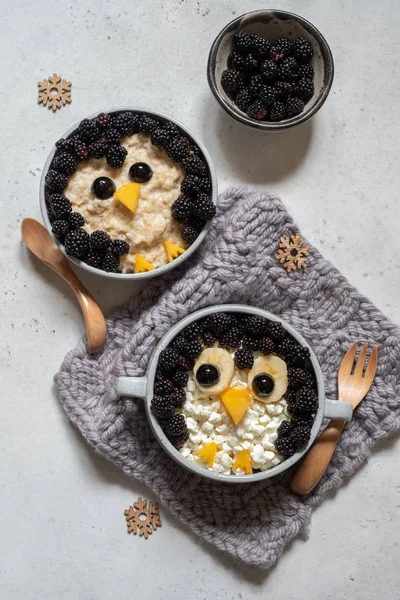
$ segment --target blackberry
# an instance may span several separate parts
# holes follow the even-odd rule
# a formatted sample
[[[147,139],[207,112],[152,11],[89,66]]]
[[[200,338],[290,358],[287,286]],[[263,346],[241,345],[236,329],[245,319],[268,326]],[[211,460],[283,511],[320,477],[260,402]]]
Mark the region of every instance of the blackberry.
[[[177,439],[172,442],[174,447],[178,450],[181,448],[182,448],[186,441],[187,437],[187,432],[185,438],[181,439]]]
[[[191,174],[186,174],[183,179],[181,185],[181,191],[186,195],[197,195],[200,190],[200,178],[195,175]]]
[[[212,347],[216,341],[216,339],[217,339],[215,335],[209,331],[204,331],[202,334],[201,338],[203,342],[206,347]]]
[[[242,342],[243,346],[253,351],[258,351],[260,348],[261,338],[257,338],[247,337],[247,336],[243,338]]]
[[[100,268],[103,259],[104,253],[96,250],[90,249],[86,255],[84,259],[87,264],[91,266],[96,268]]]
[[[166,130],[160,127],[156,129],[155,129],[153,133],[151,135],[151,143],[154,145],[164,147],[169,142],[170,138],[170,136]]]
[[[52,232],[59,240],[63,241],[69,230],[69,225],[67,221],[63,220],[55,220],[52,224]]]
[[[60,194],[52,194],[49,198],[49,203],[48,208],[50,221],[62,219],[63,220],[68,220],[70,216],[72,211],[72,207],[71,203],[68,198]]]
[[[66,188],[68,184],[68,180],[65,175],[54,170],[50,169],[46,175],[45,178],[46,191],[50,193],[54,193],[61,192]]]
[[[268,329],[269,329],[268,325],[268,321],[264,318],[260,316],[256,315],[250,315],[244,319],[243,325],[245,329],[249,334],[257,336],[262,336],[267,333]]]
[[[106,157],[107,164],[112,168],[120,168],[123,166],[125,159],[127,155],[127,151],[124,147],[120,146],[116,146],[112,145],[108,150]]]
[[[138,134],[139,133],[146,134],[150,134],[157,129],[158,125],[158,123],[153,119],[145,115],[141,115],[138,120],[137,127]]]
[[[178,222],[183,223],[188,222],[193,211],[193,205],[191,199],[184,195],[180,195],[171,206],[171,211],[173,219]]]
[[[270,54],[272,59],[278,62],[282,61],[287,57],[291,56],[293,49],[293,45],[291,41],[287,38],[281,37],[274,42],[271,48]]]
[[[258,97],[265,107],[272,105],[276,100],[277,94],[277,93],[274,87],[266,85],[265,86],[264,84],[258,93]]]
[[[184,335],[188,342],[192,342],[199,339],[201,335],[202,331],[202,327],[198,322],[194,322],[187,326],[184,331]]]
[[[274,342],[279,343],[283,341],[286,336],[286,333],[284,328],[281,323],[272,321],[271,320],[268,324],[268,334],[269,336]]]
[[[264,337],[259,340],[259,347],[258,349],[265,355],[271,354],[271,353],[275,351],[275,345],[273,341],[269,338],[268,337]]]
[[[281,100],[286,101],[290,95],[291,94],[293,93],[293,88],[294,88],[293,84],[286,81],[279,81],[275,83],[274,87],[276,92],[276,96],[277,100]]]
[[[68,151],[71,149],[70,146],[70,140],[69,140],[62,138],[55,142],[56,149],[57,148],[63,151]]]
[[[278,453],[283,457],[287,458],[295,454],[296,450],[297,450],[296,445],[293,441],[290,436],[286,437],[278,437],[275,442],[275,446]]]
[[[76,170],[78,166],[78,162],[76,158],[72,154],[68,152],[62,152],[57,154],[53,161],[52,168],[61,173],[68,175],[72,175]]]
[[[115,128],[108,128],[105,134],[105,138],[107,142],[106,143],[119,145],[121,141],[121,134],[119,130]]]
[[[245,82],[244,77],[242,73],[233,69],[227,69],[223,71],[221,78],[221,83],[223,87],[226,91],[234,93],[238,91],[244,87]]]
[[[304,366],[304,362],[310,357],[310,352],[308,348],[303,347],[299,345],[295,345],[292,351],[288,354],[286,359],[289,366],[293,367],[296,366]]]
[[[85,222],[84,218],[80,213],[76,212],[72,212],[69,218],[68,223],[70,230],[78,229],[79,228],[83,226]]]
[[[161,420],[168,419],[172,416],[175,410],[175,406],[172,397],[154,396],[151,402],[151,409],[154,414],[157,418]]]
[[[197,155],[193,155],[183,159],[181,163],[182,168],[189,174],[199,175],[201,177],[205,177],[207,174],[207,166]]]
[[[228,62],[227,60],[228,68],[232,69],[237,71],[241,71],[243,69],[244,61],[244,56],[241,54],[237,52],[232,52],[228,57]]]
[[[169,121],[163,125],[163,130],[167,132],[170,138],[180,134],[179,129],[176,124],[173,123]]]
[[[89,156],[88,148],[85,143],[81,140],[79,136],[74,136],[68,140],[69,147],[74,153],[77,158],[80,162],[87,160]]]
[[[204,329],[212,332],[213,334],[218,335],[228,330],[232,327],[233,323],[232,318],[230,314],[222,313],[214,313],[204,319]]]
[[[312,59],[313,53],[313,49],[310,42],[304,38],[299,38],[294,40],[292,49],[293,51],[293,55],[298,61],[303,62],[307,62]]]
[[[291,419],[291,423],[293,427],[294,428],[295,428],[299,426],[304,426],[311,430],[313,424],[314,418],[308,415],[294,415]]]
[[[159,367],[162,372],[167,373],[171,371],[176,367],[179,356],[178,352],[169,347],[161,351],[159,358]]]
[[[288,381],[289,385],[292,390],[296,390],[302,387],[306,384],[307,381],[306,372],[299,368],[288,368]]]
[[[245,88],[240,91],[237,94],[234,101],[237,107],[244,112],[248,112],[247,111],[252,101],[252,95],[249,89],[250,88]]]
[[[128,253],[129,251],[129,244],[124,240],[120,239],[116,239],[111,242],[110,250],[117,256],[121,256]]]
[[[107,152],[108,148],[108,147],[107,143],[102,140],[97,140],[99,141],[94,142],[88,146],[88,152],[91,157],[96,158],[101,158],[105,156]]]
[[[185,350],[184,356],[187,358],[192,359],[194,360],[198,358],[202,351],[202,347],[201,343],[195,340],[191,340],[188,344]],[[190,331],[189,334],[190,336]]]
[[[260,90],[264,83],[263,79],[260,74],[257,74],[250,78],[248,85],[248,88],[247,88],[252,96],[257,96]]]
[[[107,251],[104,255],[101,264],[101,269],[106,272],[117,272],[119,267],[119,259],[116,255],[109,251]]]
[[[203,177],[199,178],[199,187],[200,191],[206,193],[210,193],[212,189],[212,187],[211,180],[207,177]]]
[[[241,347],[235,352],[234,359],[236,365],[240,370],[247,369],[251,369],[254,363],[254,357],[253,352],[248,349],[244,347]]]
[[[172,395],[176,390],[171,381],[159,376],[157,373],[157,377],[154,386],[154,390],[155,394],[159,395],[164,396]]]
[[[258,100],[255,100],[249,107],[247,111],[247,115],[251,118],[257,120],[263,120],[267,115],[267,110],[262,101]]]
[[[244,57],[242,70],[247,74],[250,74],[256,71],[258,67],[258,63],[256,57],[251,54],[249,54]]]
[[[286,109],[285,105],[281,102],[277,101],[273,105],[269,114],[269,120],[274,121],[274,122],[283,120],[286,116]]]
[[[276,62],[270,59],[266,59],[262,64],[261,67],[261,71],[262,77],[265,81],[270,82],[274,81],[277,78],[279,70],[277,65]]]
[[[176,136],[169,141],[165,147],[166,152],[171,159],[178,162],[191,154],[191,144],[189,140],[185,137],[181,136],[181,137]]]
[[[288,57],[283,60],[280,66],[279,71],[280,78],[284,80],[291,81],[298,75],[299,66],[296,60],[292,57]]]
[[[292,98],[290,99],[289,99],[286,105],[286,114],[287,118],[291,118],[301,113],[304,109],[305,104],[304,103],[300,98]]]
[[[298,72],[298,76],[301,78],[313,79],[314,77],[314,72],[315,74],[314,67],[310,64],[303,64],[299,66]]]
[[[236,50],[240,53],[245,53],[249,52],[252,48],[253,40],[253,36],[242,31],[241,31],[234,35],[233,40],[233,44]]]
[[[181,232],[181,236],[184,241],[189,244],[192,244],[196,240],[200,233],[198,230],[193,227],[189,225],[185,225],[182,229]]]
[[[186,420],[183,414],[176,414],[171,417],[167,424],[166,429],[166,433],[169,438],[181,438],[185,436],[187,432],[186,424]]]
[[[172,396],[172,399],[174,403],[175,408],[180,409],[184,404],[186,400],[186,392],[185,390],[180,388],[180,389],[176,390]]]
[[[188,381],[188,373],[184,370],[178,368],[177,370],[173,372],[171,376],[171,380],[174,385],[179,388],[181,388],[185,387]]]
[[[185,371],[189,371],[193,369],[195,362],[195,360],[183,356],[179,356],[177,365],[179,369],[181,369]]]
[[[251,41],[251,49],[254,54],[259,58],[268,55],[270,51],[270,42],[265,38],[259,35],[253,35]]]
[[[96,230],[91,234],[90,238],[90,242],[91,248],[97,250],[101,250],[105,251],[109,248],[111,241],[110,236],[104,231],[100,230]]]
[[[305,385],[308,387],[312,389],[316,389],[317,386],[316,383],[315,377],[311,372],[305,371]]]
[[[302,78],[298,81],[297,86],[297,95],[305,101],[309,100],[313,95],[314,93],[314,84],[312,80],[306,78]]]
[[[97,118],[96,121],[97,126],[102,129],[108,126],[110,122],[110,115],[107,113],[100,113]]]
[[[279,426],[277,430],[278,437],[285,438],[283,437],[288,437],[288,435],[292,432],[293,428],[292,422],[290,421],[282,421]]]
[[[318,406],[318,398],[315,392],[306,387],[303,387],[296,392],[296,397],[295,402],[292,409],[293,414],[313,414],[316,410]]]
[[[296,342],[295,342],[290,338],[286,338],[277,346],[276,351],[279,356],[285,357],[289,354],[294,350],[296,346]]]
[[[122,136],[127,136],[132,135],[135,131],[135,119],[134,115],[130,112],[125,112],[119,114],[114,121],[113,126],[120,132]]]
[[[202,193],[192,202],[192,213],[196,216],[207,221],[211,219],[215,216],[216,212],[216,207],[212,201],[207,194]]]
[[[90,240],[90,236],[85,230],[81,229],[77,229],[69,232],[66,236],[64,242],[66,253],[69,255],[79,258],[83,257],[89,249]]]
[[[79,131],[79,136],[84,143],[89,144],[95,141],[99,138],[101,134],[100,130],[97,125],[96,122],[89,119],[85,119],[79,124],[78,133]]]
[[[189,225],[198,231],[201,231],[204,227],[206,223],[205,219],[201,219],[196,216],[192,215],[189,220],[187,224],[188,225]]]
[[[243,332],[239,327],[234,327],[229,330],[221,334],[219,341],[222,346],[233,347],[238,347],[243,337]]]
[[[177,351],[179,355],[184,355],[186,349],[188,345],[188,341],[186,339],[183,335],[179,335],[172,341],[170,347]]]
[[[298,426],[291,432],[290,437],[292,442],[296,447],[298,449],[304,446],[309,442],[310,438],[310,429],[306,426]]]

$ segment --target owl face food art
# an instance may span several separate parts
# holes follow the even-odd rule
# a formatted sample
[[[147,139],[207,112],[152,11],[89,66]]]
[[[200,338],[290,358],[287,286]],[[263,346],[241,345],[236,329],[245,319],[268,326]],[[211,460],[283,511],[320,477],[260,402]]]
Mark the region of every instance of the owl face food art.
[[[207,222],[214,217],[216,209],[211,199],[211,182],[208,168],[202,157],[200,149],[171,122],[160,122],[145,115],[132,112],[124,112],[113,115],[102,113],[96,118],[83,120],[73,135],[56,143],[57,151],[45,180],[46,204],[54,235],[63,243],[67,254],[81,260],[94,267],[108,272],[139,273],[152,270],[174,260],[194,242]]]
[[[310,438],[311,430],[318,407],[317,386],[308,348],[303,347],[287,333],[282,324],[259,316],[228,312],[213,314],[186,327],[159,356],[151,408],[170,441],[184,457],[209,470],[227,475],[241,475],[266,470],[278,464],[305,446]]]

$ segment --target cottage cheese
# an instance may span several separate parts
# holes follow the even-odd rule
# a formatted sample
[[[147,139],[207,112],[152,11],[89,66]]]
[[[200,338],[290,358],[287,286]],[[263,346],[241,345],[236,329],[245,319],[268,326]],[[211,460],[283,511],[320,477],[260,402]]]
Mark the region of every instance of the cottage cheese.
[[[130,246],[129,253],[121,257],[120,266],[123,273],[134,272],[135,254],[139,253],[157,268],[169,262],[162,241],[167,240],[181,247],[185,247],[180,232],[182,227],[172,219],[171,206],[180,194],[180,187],[184,174],[182,168],[171,160],[164,150],[151,144],[149,136],[137,134],[125,139],[123,145],[128,152],[122,168],[114,170],[108,166],[104,158],[91,160],[80,164],[76,172],[70,177],[66,192],[74,211],[81,213],[85,220],[84,229],[90,233],[99,229],[107,232],[112,239],[120,238],[126,240]],[[113,197],[106,200],[97,199],[91,191],[92,182],[98,177],[105,176],[113,180],[117,189],[121,186],[130,183],[129,169],[135,162],[145,162],[153,169],[153,176],[148,182],[141,184],[140,195],[135,215]]]

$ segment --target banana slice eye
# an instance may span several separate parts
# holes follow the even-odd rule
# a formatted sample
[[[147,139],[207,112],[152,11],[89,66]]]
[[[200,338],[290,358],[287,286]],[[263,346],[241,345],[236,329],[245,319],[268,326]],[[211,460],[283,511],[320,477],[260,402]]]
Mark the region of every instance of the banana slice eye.
[[[196,361],[194,368],[194,375],[197,388],[202,392],[206,394],[219,394],[229,387],[234,375],[234,360],[226,349],[219,348],[205,348]]]
[[[270,355],[260,357],[255,360],[254,365],[248,375],[248,386],[253,392],[256,398],[260,401],[266,403],[271,403],[278,402],[285,394],[288,386],[287,367],[286,362],[274,355]]]

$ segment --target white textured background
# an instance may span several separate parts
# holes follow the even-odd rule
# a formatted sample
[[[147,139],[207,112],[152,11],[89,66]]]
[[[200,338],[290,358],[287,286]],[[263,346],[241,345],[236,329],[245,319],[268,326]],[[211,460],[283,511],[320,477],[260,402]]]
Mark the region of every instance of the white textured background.
[[[151,498],[148,491],[93,454],[67,421],[56,400],[52,379],[65,353],[75,345],[84,328],[78,306],[62,282],[30,256],[20,241],[19,224],[24,215],[39,218],[38,189],[41,168],[52,145],[71,123],[99,109],[122,104],[139,105],[166,112],[187,124],[206,144],[216,164],[221,189],[236,181],[272,189],[280,195],[308,238],[396,323],[400,324],[400,223],[398,142],[400,5],[397,0],[322,0],[282,1],[278,7],[299,13],[317,25],[329,41],[335,58],[336,74],[331,96],[313,122],[279,135],[260,134],[230,120],[218,107],[207,86],[205,71],[209,47],[219,30],[235,16],[264,6],[253,0],[141,0],[32,2],[1,0],[0,72],[0,144],[0,358],[1,380],[0,425],[0,599],[87,600],[140,598],[144,600],[272,598],[290,600],[399,599],[400,445],[393,439],[380,447],[347,485],[315,511],[309,541],[295,540],[268,575],[237,567],[196,540],[163,509],[163,528],[147,541],[127,535],[122,511],[140,494]],[[37,104],[37,82],[55,72],[72,81],[72,105],[54,114]],[[107,310],[130,294],[128,284],[103,290],[98,280],[85,280]]]

